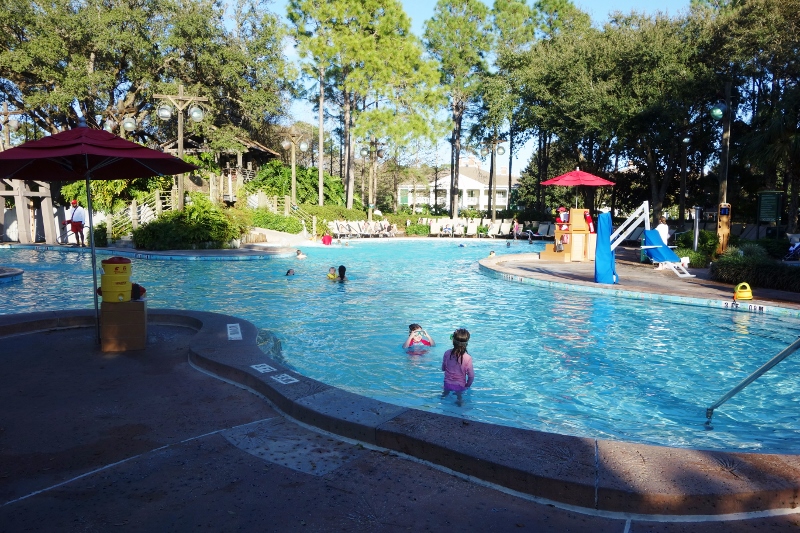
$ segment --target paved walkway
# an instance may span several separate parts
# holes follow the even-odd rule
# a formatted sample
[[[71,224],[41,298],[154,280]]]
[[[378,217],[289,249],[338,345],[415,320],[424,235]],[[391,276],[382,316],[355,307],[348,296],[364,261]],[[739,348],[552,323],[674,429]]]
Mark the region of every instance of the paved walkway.
[[[674,469],[686,451],[600,442],[600,458],[617,467],[614,479],[580,480],[582,470],[594,471],[598,443],[571,440],[395,408],[328,387],[286,370],[263,353],[280,348],[269,337],[236,318],[206,313],[153,310],[146,351],[102,354],[95,343],[90,313],[42,313],[0,316],[0,359],[3,365],[0,394],[0,531],[251,531],[406,531],[454,529],[498,531],[686,532],[791,531],[800,529],[797,480],[800,476],[800,457],[689,452],[690,470]],[[618,266],[622,290],[697,295],[700,290],[729,300],[731,289],[705,280],[684,280],[625,259],[623,251]],[[593,285],[587,264],[549,264],[522,255],[491,266],[543,281]],[[800,308],[795,294],[755,294],[771,305]],[[224,338],[228,323],[241,323],[244,341],[237,343]],[[499,490],[475,480],[493,478],[521,491]],[[734,499],[708,499],[712,492],[730,491]],[[565,501],[585,501],[597,503],[575,507]],[[554,499],[532,495],[549,490]],[[732,514],[737,508],[762,511]],[[690,517],[678,512],[695,506]],[[686,493],[674,489],[688,482]],[[248,387],[246,391],[218,378]]]

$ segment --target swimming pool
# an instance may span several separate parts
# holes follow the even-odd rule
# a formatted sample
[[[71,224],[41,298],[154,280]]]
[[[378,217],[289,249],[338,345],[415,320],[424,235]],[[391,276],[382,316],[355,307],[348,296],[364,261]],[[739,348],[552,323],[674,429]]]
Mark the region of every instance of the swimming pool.
[[[508,249],[499,241],[437,239],[399,242],[387,239],[354,242],[347,246],[304,248],[310,257],[302,262],[292,258],[263,261],[133,261],[133,280],[147,287],[151,307],[207,310],[237,315],[280,336],[285,362],[307,376],[390,403],[479,420],[572,435],[695,448],[786,453],[800,453],[800,359],[793,355],[714,413],[714,431],[704,430],[705,408],[800,335],[800,323],[797,319],[607,297],[505,282],[480,273],[477,261],[493,249],[499,254],[537,251],[542,245],[517,242]],[[91,307],[91,266],[88,254],[2,249],[0,255],[4,266],[25,269],[23,282],[0,285],[0,314],[38,310]],[[459,408],[452,398],[441,399],[441,356],[450,344],[449,335],[456,327],[466,327],[472,334],[469,349],[475,360],[476,382]],[[410,322],[420,322],[438,343],[428,354],[409,356],[401,348]],[[329,266],[347,265],[350,282],[341,285],[324,279]],[[289,267],[298,273],[292,278],[284,275]]]

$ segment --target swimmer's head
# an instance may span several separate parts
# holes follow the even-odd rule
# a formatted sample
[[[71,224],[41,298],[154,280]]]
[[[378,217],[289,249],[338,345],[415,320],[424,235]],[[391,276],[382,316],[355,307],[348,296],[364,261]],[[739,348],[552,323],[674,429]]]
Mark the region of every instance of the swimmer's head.
[[[420,330],[420,332],[422,328],[419,324],[413,323],[408,326],[409,328],[409,333],[413,333],[415,331]]]

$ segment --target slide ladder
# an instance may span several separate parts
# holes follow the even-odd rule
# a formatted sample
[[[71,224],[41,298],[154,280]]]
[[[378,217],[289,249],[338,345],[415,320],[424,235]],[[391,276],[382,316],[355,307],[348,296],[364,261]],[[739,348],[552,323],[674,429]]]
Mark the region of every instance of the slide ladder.
[[[707,416],[706,426],[710,426],[711,420],[714,410],[720,406],[755,380],[800,348],[800,337],[793,343],[770,360],[754,372],[738,385],[712,405],[706,409],[706,418]]]
[[[645,230],[650,230],[649,211],[649,201],[644,201],[642,205],[611,235],[611,249],[612,251],[621,243],[643,222]]]

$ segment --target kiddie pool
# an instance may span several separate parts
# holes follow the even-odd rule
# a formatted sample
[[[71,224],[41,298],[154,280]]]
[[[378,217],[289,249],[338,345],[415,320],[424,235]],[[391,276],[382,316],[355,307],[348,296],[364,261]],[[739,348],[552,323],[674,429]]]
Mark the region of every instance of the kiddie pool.
[[[691,448],[770,453],[799,453],[800,445],[800,358],[791,356],[716,411],[712,431],[705,429],[705,408],[800,335],[800,320],[790,318],[616,298],[505,282],[480,272],[477,261],[494,249],[498,254],[541,251],[541,243],[514,242],[508,249],[503,241],[446,239],[350,241],[349,245],[305,248],[308,260],[291,258],[250,261],[133,260],[132,281],[145,285],[151,308],[195,309],[236,315],[276,334],[282,341],[284,362],[303,374],[353,392],[403,406],[495,423],[570,435]],[[91,264],[88,254],[24,249],[0,249],[3,266],[25,269],[23,281],[0,285],[0,314],[91,307]],[[469,350],[475,361],[476,381],[460,408],[452,398],[441,398],[441,357],[450,344],[449,335],[459,326],[472,332]],[[438,343],[430,352],[410,355],[401,349],[410,322],[420,322]],[[349,282],[341,284],[325,279],[329,266],[347,265]],[[289,267],[296,271],[296,276],[284,276]]]

